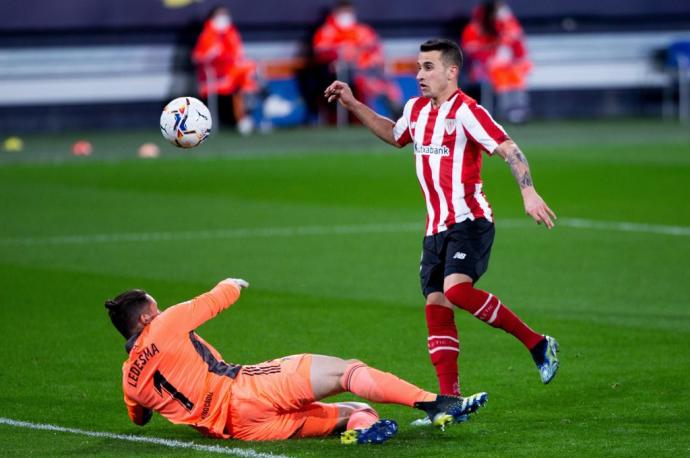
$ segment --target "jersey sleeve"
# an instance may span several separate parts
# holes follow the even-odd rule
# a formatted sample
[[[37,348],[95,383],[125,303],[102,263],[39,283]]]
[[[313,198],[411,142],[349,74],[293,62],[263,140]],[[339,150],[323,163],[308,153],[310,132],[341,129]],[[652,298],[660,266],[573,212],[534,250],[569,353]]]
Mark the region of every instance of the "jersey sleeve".
[[[193,330],[233,304],[240,298],[240,288],[233,280],[224,280],[219,283],[210,291],[198,296],[191,300],[166,309],[156,320],[164,320],[164,325],[167,329],[174,330],[181,332],[188,332]]]
[[[152,410],[144,407],[140,405],[135,401],[131,399],[125,394],[124,397],[124,402],[126,406],[130,420],[134,423],[140,426],[143,426],[149,422],[152,416]]]
[[[396,122],[393,130],[395,142],[400,146],[404,146],[412,142],[412,136],[410,132],[410,119],[413,105],[415,99],[411,99],[405,105],[402,116]]]
[[[231,27],[229,34],[229,49],[227,50],[229,58],[235,61],[239,61],[244,59],[244,52],[243,45],[241,37],[239,33],[235,27]]]
[[[215,57],[217,53],[216,41],[211,31],[209,26],[205,24],[203,29],[197,40],[192,52],[192,60],[196,63],[206,63]]]
[[[510,139],[500,124],[493,119],[486,109],[476,103],[470,103],[468,104],[463,104],[459,110],[459,118],[462,125],[473,141],[480,145],[489,155],[492,155],[498,145]]]

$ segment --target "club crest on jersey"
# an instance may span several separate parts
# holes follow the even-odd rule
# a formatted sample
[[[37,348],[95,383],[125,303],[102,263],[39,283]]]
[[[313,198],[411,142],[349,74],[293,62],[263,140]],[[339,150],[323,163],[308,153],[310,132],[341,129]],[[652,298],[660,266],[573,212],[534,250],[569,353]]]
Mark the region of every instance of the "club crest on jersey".
[[[445,131],[447,134],[451,134],[455,131],[456,125],[456,119],[452,118],[453,119],[446,119],[445,122]]]

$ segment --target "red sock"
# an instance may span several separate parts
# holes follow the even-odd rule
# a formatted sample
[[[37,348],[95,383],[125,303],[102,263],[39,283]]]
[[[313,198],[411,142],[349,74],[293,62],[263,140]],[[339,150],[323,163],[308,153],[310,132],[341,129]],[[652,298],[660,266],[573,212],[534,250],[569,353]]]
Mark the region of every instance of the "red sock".
[[[363,408],[355,411],[351,414],[347,423],[346,430],[358,429],[365,429],[369,427],[378,421],[379,417],[376,411],[371,408]]]
[[[440,394],[447,395],[460,395],[460,389],[458,379],[458,365],[459,345],[458,334],[454,319],[454,310],[440,305],[426,304],[426,319],[428,331],[428,346],[430,357],[436,371],[440,389]]]
[[[455,285],[444,294],[448,300],[459,307],[465,309],[481,320],[494,327],[502,329],[518,338],[528,349],[532,349],[536,345],[543,339],[543,335],[536,333],[530,328],[495,296],[479,289],[475,289],[471,283],[467,282]]]
[[[340,382],[343,389],[373,402],[401,404],[413,407],[416,402],[426,402],[436,400],[436,395],[411,384],[390,373],[383,372],[356,360],[346,368]]]

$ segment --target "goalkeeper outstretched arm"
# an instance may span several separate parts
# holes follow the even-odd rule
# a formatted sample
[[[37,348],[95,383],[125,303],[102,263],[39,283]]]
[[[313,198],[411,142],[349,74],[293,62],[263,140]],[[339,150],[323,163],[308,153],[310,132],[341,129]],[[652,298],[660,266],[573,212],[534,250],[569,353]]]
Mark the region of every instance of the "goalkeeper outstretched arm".
[[[169,327],[177,329],[181,332],[187,332],[195,329],[235,303],[239,299],[241,289],[250,286],[245,280],[228,278],[218,283],[212,290],[200,295],[189,301],[174,306],[169,308],[161,315],[161,319],[166,320]]]

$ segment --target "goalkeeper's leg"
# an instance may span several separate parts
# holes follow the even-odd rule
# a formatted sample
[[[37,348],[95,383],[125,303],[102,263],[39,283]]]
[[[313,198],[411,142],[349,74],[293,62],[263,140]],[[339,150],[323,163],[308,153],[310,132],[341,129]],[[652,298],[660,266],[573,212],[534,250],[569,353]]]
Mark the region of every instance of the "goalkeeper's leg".
[[[445,421],[437,425],[443,426],[449,422],[459,422],[464,415],[474,412],[486,403],[487,397],[486,393],[481,393],[465,398],[450,396],[440,396],[425,390],[399,378],[393,374],[373,368],[358,360],[345,360],[333,357],[313,355],[310,373],[312,389],[315,399],[321,399],[336,394],[347,391],[374,402],[399,404],[424,410],[431,418],[443,413]]]
[[[319,400],[329,396],[348,391],[370,401],[382,403],[392,403],[413,407],[416,402],[434,401],[436,394],[424,390],[403,380],[392,374],[373,368],[358,360],[344,360],[340,358],[320,355],[313,355],[310,373],[312,387],[315,399]]]

